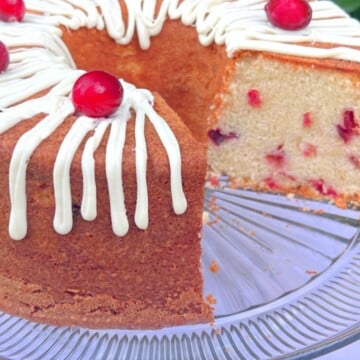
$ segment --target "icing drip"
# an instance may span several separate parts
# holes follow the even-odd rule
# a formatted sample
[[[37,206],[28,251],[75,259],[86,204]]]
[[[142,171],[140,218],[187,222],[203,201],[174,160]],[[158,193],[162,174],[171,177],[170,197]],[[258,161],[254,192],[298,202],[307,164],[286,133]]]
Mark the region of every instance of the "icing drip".
[[[138,112],[136,116],[135,141],[137,145],[136,148],[136,171],[137,189],[138,187],[137,196],[137,202],[135,212],[135,222],[138,227],[142,229],[146,229],[148,225],[148,219],[147,215],[148,211],[148,198],[147,193],[146,170],[147,154],[146,143],[144,135],[145,119],[145,114],[142,112]]]
[[[93,27],[100,29],[106,28],[109,35],[120,44],[129,43],[136,34],[140,45],[144,50],[150,46],[151,37],[156,35],[160,32],[166,18],[179,19],[186,25],[195,25],[199,35],[199,41],[205,46],[213,42],[225,45],[229,56],[233,56],[235,52],[241,49],[277,52],[285,54],[322,58],[335,58],[360,62],[360,51],[343,47],[348,46],[360,47],[360,23],[356,20],[352,19],[332,1],[312,1],[313,18],[309,26],[297,31],[290,31],[282,30],[271,25],[267,20],[264,10],[265,0],[242,0],[234,1],[212,0],[163,0],[156,11],[156,0],[123,0],[128,16],[126,24],[118,0],[97,1],[91,0],[74,1],[56,1],[32,0],[27,2],[28,9],[43,12],[46,16],[31,14],[26,14],[26,20],[34,26],[38,24],[61,25],[73,29],[77,29],[82,26]],[[316,47],[316,42],[338,44],[334,50]],[[312,43],[313,47],[300,46],[302,42]]]
[[[94,134],[87,140],[82,157],[83,188],[82,202],[81,205],[81,214],[84,219],[90,221],[95,219],[97,215],[97,195],[96,191],[95,170],[95,164],[94,153],[100,144],[104,134],[107,128],[108,128],[109,122],[105,121],[102,121],[97,124],[94,131]]]
[[[77,119],[64,139],[60,147],[55,163],[53,172],[55,203],[55,213],[53,225],[56,232],[60,234],[66,234],[71,231],[73,223],[72,202],[70,178],[70,169],[72,161],[76,151],[87,133],[93,129],[93,119],[82,116]],[[74,113],[74,108],[72,108],[71,114]]]
[[[26,236],[27,228],[26,203],[26,171],[31,155],[38,145],[45,139],[63,122],[65,118],[73,112],[73,105],[69,102],[59,98],[59,105],[54,113],[49,115],[30,130],[22,135],[15,147],[10,164],[9,175],[11,209],[10,213],[9,228],[9,236],[15,240],[20,240]]]
[[[106,172],[109,190],[112,227],[115,234],[119,236],[122,236],[126,234],[129,228],[128,220],[126,214],[124,194],[123,189],[123,185],[121,180],[122,176],[122,156],[126,133],[126,122],[122,121],[115,121],[112,125],[106,152]],[[113,156],[115,154],[118,156]]]
[[[150,120],[154,126],[165,148],[166,148],[170,164],[171,174],[170,182],[171,184],[171,190],[174,212],[179,215],[184,213],[186,211],[187,205],[186,199],[183,192],[181,180],[181,158],[180,149],[177,141],[174,134],[173,134],[168,125],[157,113],[155,113],[154,109],[148,105],[147,108],[147,114]]]

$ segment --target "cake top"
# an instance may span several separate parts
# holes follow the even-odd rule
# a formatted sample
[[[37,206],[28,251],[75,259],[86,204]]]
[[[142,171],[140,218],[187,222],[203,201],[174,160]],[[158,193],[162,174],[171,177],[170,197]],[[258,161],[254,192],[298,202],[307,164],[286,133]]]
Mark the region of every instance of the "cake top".
[[[36,24],[62,25],[71,29],[77,29],[83,26],[100,29],[106,28],[110,36],[120,44],[128,44],[137,32],[140,45],[144,50],[150,46],[151,38],[160,32],[165,19],[179,19],[186,25],[195,25],[199,35],[199,41],[206,46],[213,42],[226,46],[227,52],[230,57],[239,50],[251,50],[268,51],[291,55],[322,58],[333,58],[360,62],[360,50],[351,49],[347,47],[360,47],[360,23],[351,17],[331,1],[311,1],[312,17],[310,24],[304,28],[294,31],[283,30],[273,25],[268,21],[264,9],[267,0],[240,0],[234,1],[212,0],[172,0],[162,1],[157,10],[156,0],[124,0],[128,15],[126,23],[118,1],[106,1],[84,0],[80,2],[70,1],[64,1],[33,0],[27,2],[28,12],[25,17],[26,22]],[[328,49],[317,47],[315,43],[337,44],[334,48]],[[311,47],[303,46],[302,43],[312,43]]]

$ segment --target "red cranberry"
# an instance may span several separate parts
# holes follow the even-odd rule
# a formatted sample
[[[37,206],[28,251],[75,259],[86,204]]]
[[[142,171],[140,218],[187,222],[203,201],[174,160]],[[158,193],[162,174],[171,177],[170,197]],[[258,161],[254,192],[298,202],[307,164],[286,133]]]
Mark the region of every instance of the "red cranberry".
[[[210,185],[210,186],[215,187],[217,187],[219,184],[219,177],[215,175],[211,175],[213,176],[210,176],[208,180]]]
[[[279,189],[280,187],[275,180],[271,177],[267,177],[263,179],[263,183],[264,183],[266,187],[272,190]]]
[[[326,185],[323,179],[312,179],[314,180],[309,180],[309,183],[321,194],[327,196],[338,197],[338,194],[336,190],[330,186]]]
[[[345,143],[347,143],[351,140],[354,135],[358,135],[359,125],[355,119],[355,115],[353,110],[351,109],[345,109],[343,113],[343,120],[342,124],[337,124],[336,127],[339,136],[343,139]]]
[[[317,155],[317,146],[308,142],[307,142],[304,141],[299,144],[299,148],[302,153],[305,157],[316,157]]]
[[[355,120],[355,116],[354,111],[350,109],[346,109],[343,113],[343,124],[345,128],[354,128],[358,126],[358,125]]]
[[[282,145],[279,145],[277,149],[265,155],[265,159],[267,160],[268,164],[276,168],[281,168],[285,165],[286,159],[286,155],[284,150],[282,147]]]
[[[348,155],[348,158],[351,163],[352,163],[355,168],[360,169],[360,157],[357,156],[353,154],[349,154],[351,155]]]
[[[8,22],[20,21],[24,18],[26,8],[23,0],[0,0],[0,20]]]
[[[313,122],[313,120],[310,112],[307,112],[303,114],[303,127],[306,128],[310,128],[312,126]]]
[[[213,129],[209,130],[207,134],[209,138],[215,145],[219,145],[223,142],[227,140],[236,139],[239,137],[235,132],[223,133],[218,127],[217,129]]]
[[[265,11],[269,21],[275,26],[287,30],[297,30],[301,29],[305,27],[310,23],[312,15],[312,10],[307,0],[269,0],[265,6]]]
[[[256,107],[260,107],[262,102],[261,100],[260,93],[258,90],[254,89],[250,89],[247,94],[247,98],[248,102],[249,105],[256,108]]]
[[[348,143],[351,139],[353,135],[353,130],[348,128],[344,128],[344,127],[340,125],[336,125],[336,127],[338,134],[344,141],[344,143]]]
[[[9,53],[7,48],[4,43],[0,41],[0,72],[4,71],[8,68],[9,62]]]
[[[123,96],[123,89],[119,80],[113,75],[103,71],[91,71],[84,74],[77,79],[73,87],[72,96],[72,100],[75,107],[76,111],[90,117],[105,117],[110,115],[115,112],[122,102]]]

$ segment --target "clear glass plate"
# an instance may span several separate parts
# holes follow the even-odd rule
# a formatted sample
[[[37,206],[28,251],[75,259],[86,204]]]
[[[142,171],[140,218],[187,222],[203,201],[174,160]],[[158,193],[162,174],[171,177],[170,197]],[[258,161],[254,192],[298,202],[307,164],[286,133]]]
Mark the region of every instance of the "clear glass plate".
[[[360,337],[360,279],[359,212],[354,210],[342,210],[326,202],[317,202],[271,194],[262,194],[227,187],[223,178],[221,189],[207,189],[204,206],[208,220],[203,230],[203,268],[205,281],[204,296],[211,295],[216,299],[214,324],[203,324],[162,329],[154,331],[104,330],[91,330],[79,328],[54,327],[34,323],[0,312],[0,357],[7,359],[142,359],[282,359],[309,359],[333,349]]]

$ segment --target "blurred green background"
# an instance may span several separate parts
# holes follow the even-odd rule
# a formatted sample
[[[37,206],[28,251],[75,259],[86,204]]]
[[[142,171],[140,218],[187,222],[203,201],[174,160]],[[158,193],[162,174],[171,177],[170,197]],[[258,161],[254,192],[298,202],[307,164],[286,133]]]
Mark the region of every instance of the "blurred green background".
[[[354,17],[358,19],[360,19],[360,0],[332,0],[340,6],[346,11]]]

